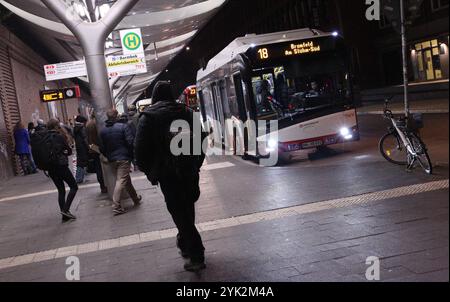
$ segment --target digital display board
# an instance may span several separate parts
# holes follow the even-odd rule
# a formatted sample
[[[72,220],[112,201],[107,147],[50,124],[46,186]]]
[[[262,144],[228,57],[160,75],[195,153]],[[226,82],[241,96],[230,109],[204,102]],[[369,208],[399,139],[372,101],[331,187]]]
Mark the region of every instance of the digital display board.
[[[277,58],[300,57],[312,54],[314,54],[335,49],[336,43],[335,44],[336,39],[333,37],[332,39],[328,38],[320,38],[296,41],[289,42],[285,42],[262,46],[256,47],[252,50],[254,59],[257,61],[266,61]]]
[[[42,102],[46,103],[48,102],[59,101],[67,99],[76,98],[80,97],[80,91],[79,86],[76,86],[76,87],[60,89],[48,90],[41,90],[40,93],[40,98]]]
[[[194,97],[198,94],[197,93],[196,87],[192,87],[190,88],[189,89],[189,96]]]

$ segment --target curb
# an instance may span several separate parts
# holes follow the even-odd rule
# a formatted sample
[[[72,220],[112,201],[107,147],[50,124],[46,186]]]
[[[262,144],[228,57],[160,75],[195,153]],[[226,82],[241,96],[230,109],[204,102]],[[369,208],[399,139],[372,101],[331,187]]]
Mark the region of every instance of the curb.
[[[448,114],[450,110],[446,109],[431,109],[429,110],[411,110],[410,113],[414,114],[418,113],[425,114]],[[357,115],[383,115],[383,111],[381,110],[376,111],[358,112],[357,111]],[[396,110],[395,111],[394,109],[393,114],[397,115],[404,114],[404,111]]]

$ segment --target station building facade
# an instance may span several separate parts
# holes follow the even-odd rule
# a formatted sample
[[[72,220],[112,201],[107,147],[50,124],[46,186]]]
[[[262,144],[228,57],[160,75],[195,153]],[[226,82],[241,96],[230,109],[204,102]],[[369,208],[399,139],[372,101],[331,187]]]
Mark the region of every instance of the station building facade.
[[[39,91],[46,88],[52,89],[74,85],[68,81],[52,82],[46,82],[44,74],[43,66],[50,63],[47,62],[28,45],[27,45],[16,36],[5,26],[0,25],[0,145],[0,181],[7,179],[15,175],[19,175],[23,172],[18,164],[16,155],[14,153],[14,142],[13,133],[14,127],[19,120],[26,127],[30,121],[36,124],[38,118],[47,121],[51,118],[57,118],[66,123],[79,113],[79,103],[77,99],[47,103],[40,102]]]

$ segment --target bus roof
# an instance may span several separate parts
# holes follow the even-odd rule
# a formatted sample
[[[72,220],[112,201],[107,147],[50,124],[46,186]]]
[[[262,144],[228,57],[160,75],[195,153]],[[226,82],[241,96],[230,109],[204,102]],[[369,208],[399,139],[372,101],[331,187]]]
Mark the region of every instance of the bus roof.
[[[197,73],[197,81],[202,79],[217,69],[232,61],[236,56],[247,51],[250,47],[257,47],[262,45],[293,41],[305,39],[320,38],[318,37],[332,36],[332,32],[323,32],[318,30],[307,28],[278,32],[258,35],[254,34],[247,34],[246,36],[237,38],[209,61],[205,69],[200,69]]]

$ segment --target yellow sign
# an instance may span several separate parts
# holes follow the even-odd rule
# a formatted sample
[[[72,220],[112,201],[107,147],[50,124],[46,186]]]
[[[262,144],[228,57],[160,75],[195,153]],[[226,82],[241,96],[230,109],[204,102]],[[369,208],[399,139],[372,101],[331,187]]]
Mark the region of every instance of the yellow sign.
[[[320,52],[322,49],[321,45],[318,44],[317,41],[305,41],[303,42],[297,42],[291,43],[287,46],[281,45],[276,45],[259,48],[257,51],[257,58],[260,60],[268,60],[272,58],[295,56],[300,55],[304,55],[312,53]]]
[[[315,45],[313,41],[309,41],[311,42],[305,42],[298,44],[291,44],[289,49],[285,50],[285,56],[299,55],[309,53],[318,52],[322,51],[320,45]]]
[[[56,101],[60,100],[64,100],[64,96],[62,92],[51,92],[47,93],[43,93],[42,96],[42,100],[45,102]]]

